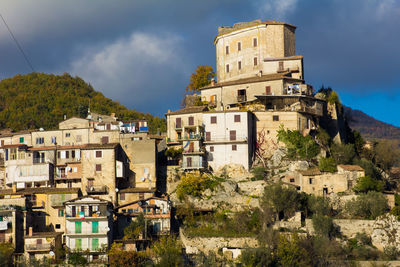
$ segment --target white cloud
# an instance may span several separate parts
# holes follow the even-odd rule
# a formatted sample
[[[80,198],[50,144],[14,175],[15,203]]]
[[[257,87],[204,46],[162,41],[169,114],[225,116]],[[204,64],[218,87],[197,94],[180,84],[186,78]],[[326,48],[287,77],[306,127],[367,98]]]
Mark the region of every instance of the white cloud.
[[[262,16],[263,15],[268,15],[270,18],[267,19],[285,19],[291,13],[296,9],[297,3],[298,0],[264,0],[262,1],[258,1],[257,5],[259,6],[259,10]]]
[[[179,79],[188,75],[185,71],[183,62],[181,59],[181,38],[172,34],[168,34],[158,35],[140,32],[135,32],[128,37],[130,38],[119,39],[111,43],[99,48],[86,48],[71,64],[71,68],[70,72],[81,77],[86,81],[91,83],[96,90],[102,91],[105,95],[114,99],[120,99],[123,104],[133,107],[147,101],[151,101],[152,96],[157,97],[168,96],[169,92],[163,86],[170,88]],[[183,90],[181,87],[176,89]]]

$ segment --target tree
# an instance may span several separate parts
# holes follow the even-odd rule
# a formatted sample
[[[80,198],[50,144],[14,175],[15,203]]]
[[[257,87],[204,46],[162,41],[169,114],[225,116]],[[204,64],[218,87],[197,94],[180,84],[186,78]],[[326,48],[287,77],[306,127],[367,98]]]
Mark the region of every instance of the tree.
[[[157,262],[156,266],[183,266],[184,264],[182,253],[182,248],[180,243],[174,235],[169,235],[171,236],[166,236],[162,237],[157,241],[153,244],[152,248],[157,258]]]
[[[202,66],[198,66],[195,71],[191,76],[189,85],[186,88],[186,92],[194,92],[192,93],[199,91],[199,89],[210,84],[211,80],[215,77],[215,72],[214,72],[212,67],[208,65],[204,65]]]
[[[86,258],[81,251],[73,251],[69,253],[68,258],[68,263],[73,265],[74,266],[84,266],[88,263]]]
[[[383,194],[378,192],[372,191],[367,192],[369,193],[358,195],[357,198],[350,201],[346,203],[345,209],[350,216],[358,218],[371,219],[375,219],[379,216],[385,213],[389,208],[387,202],[387,200]]]
[[[318,166],[321,171],[329,172],[333,173],[337,171],[336,163],[334,158],[330,157],[328,158],[320,158],[319,160],[319,164]]]
[[[130,225],[125,228],[124,231],[124,239],[137,239],[140,235],[141,234],[144,236],[147,229],[145,229],[145,219],[143,213],[140,213],[136,219],[130,223]]]
[[[107,252],[109,260],[109,265],[112,266],[120,267],[125,266],[143,266],[147,263],[150,263],[151,261],[148,257],[144,252],[128,251],[123,250],[122,244],[113,243],[111,249]]]
[[[308,252],[300,244],[300,237],[296,234],[292,234],[290,238],[284,237],[286,236],[281,235],[280,241],[278,245],[277,252],[277,256],[279,259],[280,266],[311,266],[311,255],[308,255]]]
[[[264,211],[264,209],[270,207],[280,218],[284,217],[287,218],[291,216],[299,207],[299,202],[300,196],[296,190],[292,188],[285,188],[279,183],[276,184],[270,185],[265,187],[263,196],[262,198],[261,207]]]
[[[4,243],[0,243],[0,266],[4,266],[4,267],[13,265],[13,258],[14,248],[13,244],[5,242]]]
[[[356,155],[355,151],[354,146],[353,144],[333,144],[331,148],[332,157],[334,158],[336,163],[339,164],[350,164],[355,156]]]
[[[384,187],[384,182],[370,177],[371,176],[363,176],[365,177],[360,177],[357,182],[357,183],[353,189],[355,192],[360,193],[366,193],[370,191],[376,191],[380,192],[383,191]]]
[[[398,148],[398,144],[392,141],[384,140],[380,141],[379,141],[375,148],[375,153],[376,164],[382,169],[388,173],[389,173],[390,169],[397,163],[399,162],[400,154],[400,152]]]

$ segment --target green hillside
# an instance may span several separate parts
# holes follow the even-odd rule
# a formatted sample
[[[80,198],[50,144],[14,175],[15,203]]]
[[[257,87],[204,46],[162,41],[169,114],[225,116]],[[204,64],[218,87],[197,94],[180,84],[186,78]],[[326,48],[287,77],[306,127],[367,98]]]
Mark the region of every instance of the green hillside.
[[[108,115],[115,112],[117,117],[124,120],[147,119],[149,122],[150,132],[155,133],[159,127],[162,132],[166,132],[166,122],[164,118],[155,117],[148,113],[142,113],[131,110],[120,104],[106,97],[101,93],[94,90],[92,86],[79,77],[73,77],[66,73],[62,75],[58,75],[39,73],[30,73],[32,74],[19,75],[0,81],[0,128],[10,128],[15,131],[27,129],[32,129],[43,128],[47,130],[58,128],[58,123],[63,120],[64,114],[68,117],[76,116],[82,118],[86,117],[90,98],[90,107],[92,112]]]

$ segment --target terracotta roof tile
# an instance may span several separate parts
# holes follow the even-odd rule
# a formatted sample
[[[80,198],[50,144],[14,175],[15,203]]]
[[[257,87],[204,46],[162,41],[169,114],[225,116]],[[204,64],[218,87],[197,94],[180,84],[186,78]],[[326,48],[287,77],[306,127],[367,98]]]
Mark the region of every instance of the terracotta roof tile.
[[[365,170],[361,167],[357,165],[339,165],[336,167],[339,167],[343,169],[343,170],[350,171],[363,171]]]
[[[175,111],[167,113],[165,114],[168,115],[187,114],[194,113],[202,112],[208,110],[209,109],[205,106],[191,106],[193,107],[188,107]]]

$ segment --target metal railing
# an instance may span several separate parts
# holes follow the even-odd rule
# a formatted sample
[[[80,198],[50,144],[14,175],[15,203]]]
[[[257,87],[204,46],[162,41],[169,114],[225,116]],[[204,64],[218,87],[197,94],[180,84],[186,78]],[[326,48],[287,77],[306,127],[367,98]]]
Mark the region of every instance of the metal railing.
[[[206,166],[206,162],[204,161],[200,162],[196,161],[198,162],[191,162],[189,165],[187,161],[183,161],[181,164],[181,168],[186,169],[198,169],[205,168]]]
[[[104,186],[86,186],[86,190],[88,194],[104,194],[108,193],[108,188],[105,184]]]
[[[41,158],[35,157],[33,159],[33,163],[36,164],[45,163],[45,158]]]
[[[26,244],[25,247],[26,250],[29,251],[46,251],[51,249],[51,244]]]

